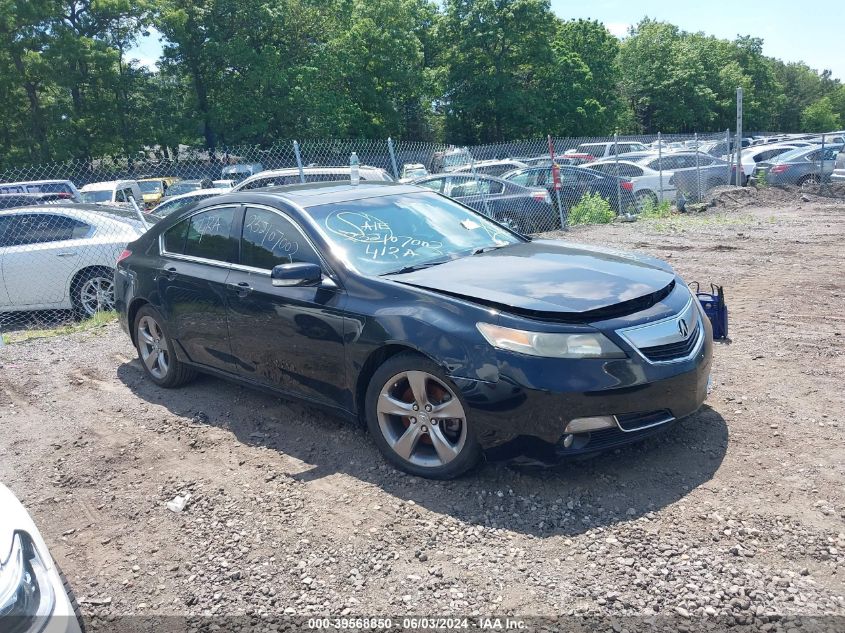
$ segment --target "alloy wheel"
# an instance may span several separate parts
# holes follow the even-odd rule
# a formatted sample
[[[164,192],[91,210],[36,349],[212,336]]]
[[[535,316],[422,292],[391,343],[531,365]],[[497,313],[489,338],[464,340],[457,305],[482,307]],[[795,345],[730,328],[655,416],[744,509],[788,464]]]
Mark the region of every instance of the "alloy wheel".
[[[138,325],[137,340],[141,358],[150,374],[157,379],[164,379],[167,375],[170,365],[169,353],[164,334],[159,324],[151,316],[143,316],[139,321]]]
[[[436,377],[424,371],[406,371],[393,376],[384,386],[379,394],[377,408],[378,425],[385,439],[394,452],[405,461],[418,466],[434,468],[446,465],[461,454],[467,439],[466,415],[459,399],[449,386]]]
[[[99,312],[107,311],[111,311],[115,309],[114,298],[114,287],[113,280],[103,277],[94,277],[85,281],[81,286],[79,292],[79,304],[86,315],[91,316]]]

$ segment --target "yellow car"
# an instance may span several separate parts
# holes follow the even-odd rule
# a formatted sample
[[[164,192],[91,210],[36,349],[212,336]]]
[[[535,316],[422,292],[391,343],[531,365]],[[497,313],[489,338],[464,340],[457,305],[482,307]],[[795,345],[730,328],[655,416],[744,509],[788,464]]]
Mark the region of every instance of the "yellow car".
[[[166,192],[169,187],[182,179],[175,177],[160,177],[158,178],[145,178],[137,180],[142,194],[145,207],[149,209],[157,205]]]

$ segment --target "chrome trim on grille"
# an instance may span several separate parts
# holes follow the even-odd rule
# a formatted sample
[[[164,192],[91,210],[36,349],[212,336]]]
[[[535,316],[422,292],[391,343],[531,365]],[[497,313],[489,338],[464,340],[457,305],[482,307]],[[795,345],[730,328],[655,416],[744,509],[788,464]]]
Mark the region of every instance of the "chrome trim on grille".
[[[619,430],[625,433],[632,433],[651,428],[671,422],[677,418],[667,413],[666,417],[650,424],[649,424],[632,429],[624,429],[616,415],[613,416]]]
[[[677,314],[657,321],[622,329],[616,331],[638,354],[645,361],[652,364],[668,364],[686,361],[694,357],[700,350],[704,337],[704,327],[699,327],[701,318],[699,311],[694,303],[695,299],[691,296],[684,308]],[[682,357],[657,361],[649,358],[640,350],[687,341],[691,335],[698,337],[689,354]],[[683,328],[681,324],[683,319],[688,333],[685,337],[682,333]]]

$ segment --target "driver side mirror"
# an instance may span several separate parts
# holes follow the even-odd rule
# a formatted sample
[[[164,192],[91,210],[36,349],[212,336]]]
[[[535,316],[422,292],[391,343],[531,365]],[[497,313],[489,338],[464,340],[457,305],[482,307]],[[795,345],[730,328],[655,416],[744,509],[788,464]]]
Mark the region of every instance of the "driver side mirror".
[[[280,264],[274,267],[271,272],[271,282],[274,287],[318,286],[322,280],[322,271],[321,267],[312,263],[301,262],[295,263]]]

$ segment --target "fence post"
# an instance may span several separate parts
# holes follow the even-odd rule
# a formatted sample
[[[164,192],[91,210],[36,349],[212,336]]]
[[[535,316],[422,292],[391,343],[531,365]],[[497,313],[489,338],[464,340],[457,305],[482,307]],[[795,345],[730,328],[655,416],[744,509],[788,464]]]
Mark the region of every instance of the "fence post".
[[[299,173],[300,181],[303,185],[305,182],[304,173],[303,168],[298,141],[294,140],[293,143],[293,147]]]
[[[5,346],[5,342],[3,337],[2,330],[0,330],[0,349],[1,349]]]
[[[729,186],[731,183],[731,175],[733,171],[733,154],[731,150],[730,143],[730,134],[729,129],[726,129],[725,137],[726,143],[726,154],[728,157],[728,175],[727,182]],[[738,171],[734,180],[734,185],[735,183],[738,187],[740,184],[741,177]]]
[[[619,174],[618,144],[618,134],[614,132],[614,153],[616,173],[617,181],[616,180],[617,190],[617,215],[622,215],[621,196],[621,182]]]
[[[694,136],[694,142],[696,162],[697,188],[697,199],[700,204],[702,200],[701,184],[700,163],[699,147],[698,136],[697,131]]]
[[[562,205],[560,194],[560,181],[559,166],[556,171],[556,164],[554,140],[550,134],[547,137],[548,146],[551,162],[551,166],[556,200],[561,224],[561,230],[567,230],[567,218]]]
[[[824,183],[824,168],[825,156],[824,158],[825,150],[825,134],[823,133],[821,137],[820,167],[819,186],[819,193],[821,193]]]
[[[400,177],[398,170],[394,147],[392,140],[389,136],[387,140],[394,176],[398,181]]]
[[[658,160],[659,182],[659,201],[662,203],[664,200],[663,171],[662,164],[662,135],[659,131],[657,135],[658,147]]]

